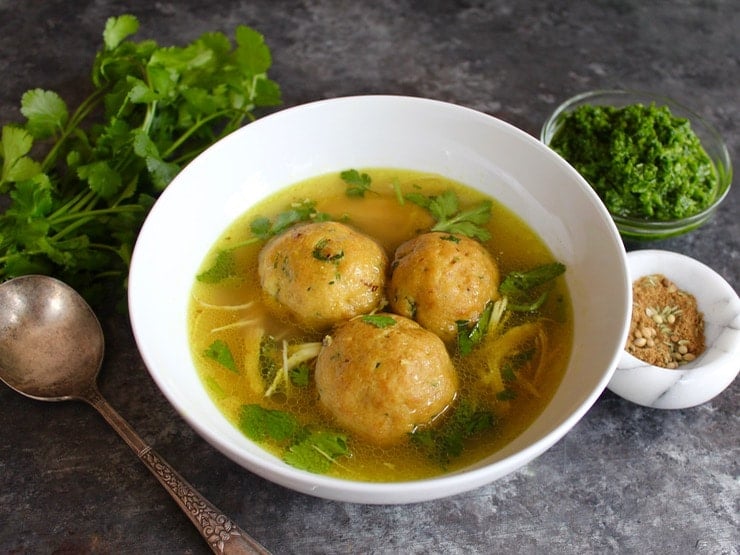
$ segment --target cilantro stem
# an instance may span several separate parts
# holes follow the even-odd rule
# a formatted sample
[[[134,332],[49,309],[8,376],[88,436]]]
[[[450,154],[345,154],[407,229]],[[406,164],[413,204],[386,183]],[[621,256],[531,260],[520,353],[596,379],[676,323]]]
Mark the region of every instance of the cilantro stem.
[[[144,210],[143,206],[135,205],[123,205],[123,206],[94,210],[90,210],[83,212],[63,215],[53,220],[49,220],[50,225],[53,226],[69,221],[74,222],[54,235],[52,239],[57,240],[67,235],[76,229],[84,225],[97,216],[117,214],[127,212],[136,212]]]
[[[89,95],[79,106],[67,123],[64,129],[52,146],[42,162],[41,166],[44,173],[47,173],[52,166],[56,163],[56,158],[59,151],[71,135],[77,131],[82,121],[96,108],[107,90],[99,89]]]
[[[170,146],[161,156],[164,159],[176,152],[195,132],[212,121],[222,117],[234,110],[221,110],[199,120],[183,133]],[[226,128],[235,128],[249,112],[241,111],[237,111],[239,118],[232,118]],[[187,153],[174,162],[179,163],[192,157],[194,153]]]

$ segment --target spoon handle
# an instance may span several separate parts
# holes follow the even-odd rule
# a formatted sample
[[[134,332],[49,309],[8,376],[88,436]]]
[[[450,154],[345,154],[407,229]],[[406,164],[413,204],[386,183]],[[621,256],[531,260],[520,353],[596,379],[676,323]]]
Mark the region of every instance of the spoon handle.
[[[95,387],[83,399],[97,410],[112,427],[125,441],[160,482],[199,531],[214,553],[228,555],[249,554],[270,555],[270,552],[240,528],[229,518],[208,501],[143,440],[119,414],[112,408]]]

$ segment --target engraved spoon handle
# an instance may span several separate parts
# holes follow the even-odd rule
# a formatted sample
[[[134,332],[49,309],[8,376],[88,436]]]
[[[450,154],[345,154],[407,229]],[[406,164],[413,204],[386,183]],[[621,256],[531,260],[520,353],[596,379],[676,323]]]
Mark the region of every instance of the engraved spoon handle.
[[[96,387],[92,387],[81,399],[93,406],[125,441],[160,482],[199,531],[214,553],[229,555],[246,554],[270,555],[270,552],[240,528],[229,518],[207,500],[146,443],[140,437],[122,417],[112,408],[99,392]]]

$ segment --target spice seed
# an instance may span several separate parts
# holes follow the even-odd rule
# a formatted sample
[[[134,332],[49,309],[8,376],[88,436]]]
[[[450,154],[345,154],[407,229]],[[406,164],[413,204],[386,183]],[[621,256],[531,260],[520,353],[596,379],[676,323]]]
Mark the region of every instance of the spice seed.
[[[691,294],[681,290],[665,276],[656,274],[637,279],[633,284],[633,306],[630,338],[627,343],[626,350],[649,364],[674,369],[693,360],[704,351],[705,347],[703,315],[697,309],[696,300]]]

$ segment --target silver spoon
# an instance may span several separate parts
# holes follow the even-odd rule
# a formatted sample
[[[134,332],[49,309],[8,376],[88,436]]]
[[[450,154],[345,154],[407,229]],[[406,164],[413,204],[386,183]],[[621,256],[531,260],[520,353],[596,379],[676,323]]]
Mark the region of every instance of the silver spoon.
[[[46,401],[80,400],[94,407],[126,442],[166,489],[192,522],[215,553],[234,554],[269,554],[269,552],[202,496],[147,444],[136,433],[130,426],[103,398],[97,387],[97,376],[104,356],[104,338],[100,324],[91,308],[76,291],[61,281],[47,276],[30,275],[12,279],[0,284],[0,379],[16,391],[31,398]]]

